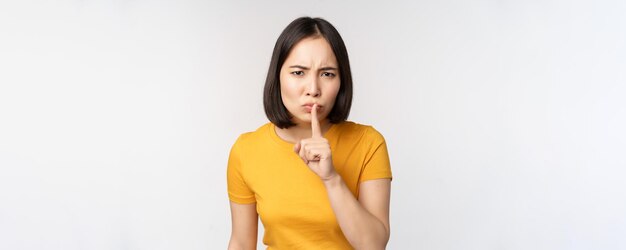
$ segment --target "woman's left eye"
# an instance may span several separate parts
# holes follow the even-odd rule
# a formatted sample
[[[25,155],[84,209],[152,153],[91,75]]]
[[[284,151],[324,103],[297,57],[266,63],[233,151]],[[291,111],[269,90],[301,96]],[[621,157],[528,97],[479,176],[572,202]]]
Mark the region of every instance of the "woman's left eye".
[[[333,73],[327,72],[323,72],[325,73],[322,73],[322,76],[330,77],[334,77],[336,75]]]

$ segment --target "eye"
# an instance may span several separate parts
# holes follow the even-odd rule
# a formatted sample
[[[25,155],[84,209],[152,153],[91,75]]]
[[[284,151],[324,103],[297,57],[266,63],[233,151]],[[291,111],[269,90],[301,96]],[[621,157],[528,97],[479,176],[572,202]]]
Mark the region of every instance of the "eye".
[[[291,74],[300,76],[304,75],[304,72],[302,71],[294,71],[292,72],[291,73]]]
[[[330,77],[331,78],[337,76],[333,73],[329,72],[325,72],[321,74],[323,75],[322,76],[326,77]]]

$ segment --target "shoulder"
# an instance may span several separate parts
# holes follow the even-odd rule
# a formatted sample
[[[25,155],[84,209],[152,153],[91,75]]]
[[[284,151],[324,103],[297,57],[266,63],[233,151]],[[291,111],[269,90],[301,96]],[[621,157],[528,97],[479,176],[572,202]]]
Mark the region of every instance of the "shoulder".
[[[374,144],[379,144],[385,141],[384,136],[376,129],[371,125],[362,124],[351,121],[345,121],[340,123],[336,124],[339,136],[344,137],[352,137],[359,140],[370,142]]]
[[[236,148],[246,148],[252,145],[258,145],[257,143],[264,141],[268,139],[268,132],[272,124],[269,122],[262,125],[255,130],[242,133],[238,137],[233,145],[233,149]]]

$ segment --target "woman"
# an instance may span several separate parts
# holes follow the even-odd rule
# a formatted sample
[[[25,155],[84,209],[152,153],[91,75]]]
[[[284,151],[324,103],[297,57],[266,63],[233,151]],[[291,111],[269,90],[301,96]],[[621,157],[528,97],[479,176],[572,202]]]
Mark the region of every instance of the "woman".
[[[386,144],[382,135],[372,127],[347,121],[352,99],[352,81],[347,51],[340,35],[332,25],[323,19],[303,17],[295,20],[287,26],[278,39],[274,49],[264,89],[264,108],[270,122],[251,132],[242,134],[231,148],[228,164],[227,177],[232,220],[232,231],[228,249],[255,249],[257,242],[257,223],[259,215],[265,228],[263,242],[270,249],[384,249],[389,239],[389,211],[391,172]]]

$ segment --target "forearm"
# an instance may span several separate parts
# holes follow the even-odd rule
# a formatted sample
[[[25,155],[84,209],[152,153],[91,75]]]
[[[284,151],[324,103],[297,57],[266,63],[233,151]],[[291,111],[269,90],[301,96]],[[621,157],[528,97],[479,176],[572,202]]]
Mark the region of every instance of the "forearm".
[[[232,220],[231,235],[228,247],[229,250],[241,250],[256,249],[257,245],[258,219],[258,215],[256,211],[256,204],[238,204],[231,201],[230,203],[231,209],[231,216]]]
[[[245,242],[241,242],[234,240],[231,238],[228,245],[228,250],[249,250],[256,249],[256,243],[250,242],[252,241]]]
[[[389,239],[389,229],[377,218],[365,209],[354,196],[340,176],[336,175],[334,178],[324,181],[331,205],[343,233],[355,249],[384,249]]]

